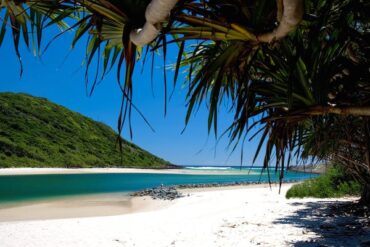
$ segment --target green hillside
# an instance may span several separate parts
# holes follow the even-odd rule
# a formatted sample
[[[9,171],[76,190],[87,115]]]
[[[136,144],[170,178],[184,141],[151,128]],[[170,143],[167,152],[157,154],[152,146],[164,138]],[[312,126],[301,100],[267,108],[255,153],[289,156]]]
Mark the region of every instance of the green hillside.
[[[104,124],[100,123],[41,98],[33,97],[25,94],[5,93],[0,93],[0,167],[118,167],[162,168],[169,167],[169,163],[130,143],[125,141],[122,154],[116,144],[117,135],[111,128]]]

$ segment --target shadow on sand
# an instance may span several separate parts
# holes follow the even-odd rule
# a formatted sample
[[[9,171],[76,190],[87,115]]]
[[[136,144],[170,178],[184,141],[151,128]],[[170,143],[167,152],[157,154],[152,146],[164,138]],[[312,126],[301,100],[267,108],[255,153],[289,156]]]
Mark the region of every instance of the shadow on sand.
[[[348,202],[319,201],[321,202],[292,202],[291,205],[301,207],[291,215],[276,220],[275,223],[282,224],[290,224],[300,228],[302,228],[302,233],[312,235],[311,239],[307,241],[298,241],[290,243],[295,247],[342,246],[370,246],[370,221],[368,216],[354,216],[353,214],[347,213],[355,203]]]

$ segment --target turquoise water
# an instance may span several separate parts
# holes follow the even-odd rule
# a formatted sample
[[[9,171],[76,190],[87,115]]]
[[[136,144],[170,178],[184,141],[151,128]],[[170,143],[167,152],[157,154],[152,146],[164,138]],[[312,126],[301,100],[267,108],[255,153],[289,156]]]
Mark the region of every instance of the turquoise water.
[[[10,202],[73,195],[80,195],[98,193],[127,192],[132,192],[154,187],[161,185],[199,184],[220,183],[245,182],[268,182],[267,174],[252,173],[248,175],[247,172],[239,174],[224,174],[200,175],[178,174],[140,173],[98,173],[76,174],[54,174],[32,175],[6,175],[0,176],[0,202]],[[298,180],[302,180],[316,176],[312,174],[292,172],[287,172],[285,176],[285,181]],[[272,175],[271,180],[278,181],[277,175]]]

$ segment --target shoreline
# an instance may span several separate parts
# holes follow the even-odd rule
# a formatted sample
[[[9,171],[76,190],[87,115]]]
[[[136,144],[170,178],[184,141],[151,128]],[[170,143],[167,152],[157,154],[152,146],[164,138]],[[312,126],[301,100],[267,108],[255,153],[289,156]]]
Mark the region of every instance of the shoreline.
[[[191,184],[169,185],[171,186],[164,185],[159,187],[168,188],[173,188],[181,192],[195,191],[199,192],[203,191],[226,190],[228,189],[248,187],[257,188],[267,188],[278,187],[280,186],[279,182],[261,182],[247,181],[246,182],[242,182],[220,183],[207,183],[195,184]],[[141,197],[146,196],[148,190],[156,189],[157,187],[131,192],[129,196],[136,197]],[[293,185],[298,184],[303,181],[294,180],[290,180],[282,183],[282,185],[288,185],[292,186]]]
[[[281,194],[278,193],[278,186],[273,186],[270,190],[268,185],[260,186],[225,187],[194,189],[185,189],[190,195],[171,201],[154,200],[148,197],[142,199],[134,203],[144,202],[144,207],[139,210],[124,214],[109,216],[64,218],[65,219],[49,219],[25,221],[0,222],[0,238],[3,247],[15,247],[27,245],[29,247],[45,247],[66,246],[70,247],[135,246],[147,247],[160,246],[182,247],[189,246],[235,247],[250,246],[293,246],[305,244],[309,246],[317,246],[321,244],[329,246],[359,246],[362,241],[366,240],[366,235],[359,234],[357,228],[351,231],[352,236],[340,233],[334,234],[341,229],[345,234],[349,231],[346,227],[344,216],[330,217],[327,210],[331,205],[350,202],[357,198],[323,199],[308,198],[302,199],[285,199],[285,193],[291,185],[283,184]],[[327,239],[321,237],[328,233]]]
[[[246,184],[229,184],[225,185],[219,184],[215,186],[210,185],[192,186],[193,185],[177,187],[175,188],[185,196],[171,200],[167,200],[153,199],[150,195],[140,196],[140,191],[131,193],[126,192],[106,193],[101,193],[86,195],[74,195],[39,199],[27,201],[15,202],[0,204],[0,223],[11,222],[17,222],[41,220],[53,220],[62,219],[83,218],[100,217],[115,216],[162,210],[175,203],[180,199],[195,195],[199,193],[216,192],[251,189],[264,189],[268,190],[277,188],[278,184],[271,184],[271,188],[268,183],[250,183]],[[286,183],[282,186],[291,186],[295,183]]]
[[[233,171],[229,170],[203,170],[179,168],[172,168],[168,169],[166,168],[162,169],[144,168],[0,168],[0,175],[31,175],[54,174],[79,174],[102,173],[149,173],[172,174],[179,174],[200,175],[221,174],[219,173],[226,174],[234,175],[243,174],[253,174],[253,171],[251,172],[243,170],[237,170]]]
[[[147,189],[129,192],[109,192],[86,194],[80,194],[42,198],[37,198],[29,200],[8,202],[0,204],[0,222],[11,221],[56,219],[73,218],[77,217],[82,218],[87,217],[104,216],[121,215],[135,213],[154,209],[150,202],[154,197],[140,193],[151,188]],[[73,169],[45,168],[11,168],[9,169],[0,169],[0,180],[2,175],[16,176],[21,175],[50,174],[83,174],[106,173],[131,173],[135,172],[140,173],[154,173],[171,174],[174,170],[160,170],[150,169],[150,170],[126,168],[120,169],[115,168]],[[173,187],[183,194],[188,194],[202,192],[231,190],[235,190],[249,188],[271,188],[280,186],[278,182],[263,182],[248,181],[244,182],[205,183],[195,184],[184,184],[164,187]],[[210,172],[206,171],[191,170],[187,173],[178,173],[181,174],[195,174],[199,175],[208,174],[232,174],[227,173],[223,170]],[[159,205],[163,206],[171,204],[172,200],[155,200],[162,201]],[[283,182],[283,186],[288,186],[299,182],[294,180]],[[237,173],[239,175],[244,173]]]
[[[154,199],[148,195],[140,196],[140,191],[132,193],[123,192],[82,195],[77,195],[38,199],[34,200],[8,203],[0,204],[0,224],[15,222],[26,222],[44,220],[58,220],[80,218],[111,217],[163,210],[172,205],[177,203],[181,199],[194,196],[200,194],[209,192],[214,193],[226,191],[264,189],[267,191],[277,189],[279,184],[271,184],[271,188],[268,183],[250,183],[246,184],[231,184],[225,185],[219,184],[215,186],[210,185],[196,186],[191,185],[187,186],[176,187],[177,190],[185,196],[171,200]],[[290,187],[295,183],[285,183],[282,187]]]
[[[185,167],[181,168],[162,168],[158,169],[152,168],[37,168],[25,167],[23,168],[0,168],[0,176],[17,175],[33,175],[56,174],[89,174],[112,173],[146,173],[169,174],[199,175],[216,175],[220,174],[227,175],[258,175],[262,173],[257,172],[250,169],[242,170],[237,169],[233,170],[215,169],[207,169],[203,170],[199,169],[186,169]],[[318,175],[315,172],[288,170],[286,171],[301,173]]]

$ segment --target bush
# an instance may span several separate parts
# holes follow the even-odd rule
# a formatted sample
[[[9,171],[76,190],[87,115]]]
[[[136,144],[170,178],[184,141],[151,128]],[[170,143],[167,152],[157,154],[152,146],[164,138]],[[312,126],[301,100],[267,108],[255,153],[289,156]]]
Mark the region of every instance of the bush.
[[[342,169],[336,166],[333,166],[324,174],[316,178],[305,181],[303,183],[292,186],[288,191],[285,198],[301,198],[308,197],[325,198],[340,197],[348,195],[357,196],[361,194],[362,189],[360,184],[354,180],[348,177]]]

